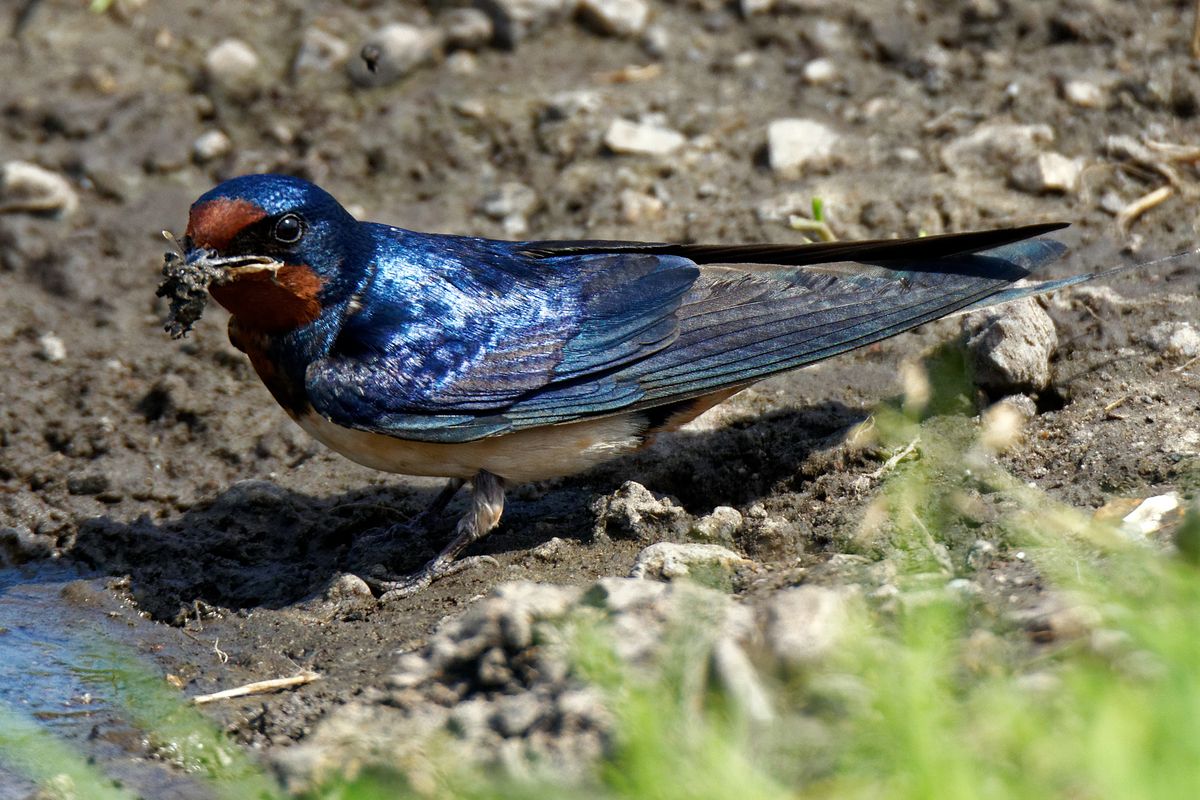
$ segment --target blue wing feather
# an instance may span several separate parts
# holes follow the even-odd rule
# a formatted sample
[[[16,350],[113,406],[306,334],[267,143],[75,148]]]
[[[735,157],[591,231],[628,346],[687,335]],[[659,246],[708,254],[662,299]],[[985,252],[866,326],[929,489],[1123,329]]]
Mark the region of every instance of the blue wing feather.
[[[679,253],[618,248],[613,252],[531,252],[530,247],[492,241],[404,234],[404,247],[382,248],[376,273],[360,302],[364,310],[349,317],[329,355],[308,369],[307,389],[315,410],[339,423],[411,439],[447,442],[466,441],[525,428],[663,405],[756,380],[880,340],[957,311],[1006,297],[1007,286],[1065,252],[1062,244],[1041,238],[1004,244],[978,254],[954,254],[954,241],[936,239],[931,256],[922,258],[920,240],[905,240],[892,251],[879,241],[862,245],[871,263],[849,261],[791,266],[742,264],[702,266]],[[852,242],[835,251],[854,255]]]

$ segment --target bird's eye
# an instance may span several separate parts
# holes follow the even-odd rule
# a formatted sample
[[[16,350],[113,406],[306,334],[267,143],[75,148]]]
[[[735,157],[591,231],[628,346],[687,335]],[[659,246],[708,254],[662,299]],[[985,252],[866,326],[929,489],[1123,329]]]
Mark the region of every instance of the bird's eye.
[[[297,242],[301,238],[304,228],[303,222],[297,214],[286,214],[279,219],[276,223],[273,230],[273,236],[277,241],[289,244]]]

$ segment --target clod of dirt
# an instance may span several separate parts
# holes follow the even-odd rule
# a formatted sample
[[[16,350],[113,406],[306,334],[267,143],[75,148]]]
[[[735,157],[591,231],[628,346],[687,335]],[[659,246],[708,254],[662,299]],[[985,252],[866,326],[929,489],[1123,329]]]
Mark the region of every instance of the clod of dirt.
[[[164,328],[175,339],[184,337],[201,317],[208,300],[208,287],[223,280],[226,273],[219,267],[201,261],[189,263],[178,253],[166,252],[162,271],[163,279],[156,291],[156,296],[167,298],[171,304]]]
[[[593,533],[596,537],[613,536],[636,539],[647,542],[665,538],[682,532],[687,529],[688,516],[685,510],[667,498],[658,499],[647,489],[639,483],[628,481],[611,495],[599,498],[591,506],[596,518]]]
[[[728,582],[740,570],[757,566],[753,562],[722,546],[711,544],[681,544],[662,542],[647,547],[640,552],[630,573],[631,578],[646,578],[667,581],[683,578],[699,579],[701,583]]]
[[[969,314],[963,318],[963,331],[967,337],[967,349],[974,366],[976,382],[987,391],[1002,394],[1044,389],[1051,380],[1050,359],[1059,343],[1053,321],[1037,301],[1031,298]]]

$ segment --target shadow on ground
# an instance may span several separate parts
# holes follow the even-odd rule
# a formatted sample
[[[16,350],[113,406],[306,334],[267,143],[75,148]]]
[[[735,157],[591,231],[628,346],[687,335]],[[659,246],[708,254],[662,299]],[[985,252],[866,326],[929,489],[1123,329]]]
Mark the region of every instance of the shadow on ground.
[[[395,529],[387,552],[364,552],[356,544],[368,537],[374,546],[381,537],[370,536],[413,516],[433,499],[433,490],[410,491],[400,486],[323,497],[287,490],[265,481],[249,480],[230,486],[212,501],[192,508],[161,524],[144,516],[130,523],[103,516],[82,521],[69,558],[80,566],[107,575],[129,575],[131,596],[154,618],[179,623],[212,607],[235,610],[284,607],[323,591],[333,577],[381,563],[400,572],[414,571],[432,556],[447,538],[454,520],[466,505],[461,495],[440,522],[425,532]],[[612,462],[582,476],[512,491],[501,528],[469,552],[495,554],[522,552],[553,536],[589,542],[594,522],[590,506],[597,495],[611,492],[626,480],[638,480],[657,494],[674,496],[690,514],[702,515],[718,505],[747,506],[781,486],[802,485],[813,468],[803,469],[814,452],[838,444],[847,428],[863,418],[863,411],[838,403],[825,403],[749,419],[713,431],[686,431],[667,437],[644,452]]]

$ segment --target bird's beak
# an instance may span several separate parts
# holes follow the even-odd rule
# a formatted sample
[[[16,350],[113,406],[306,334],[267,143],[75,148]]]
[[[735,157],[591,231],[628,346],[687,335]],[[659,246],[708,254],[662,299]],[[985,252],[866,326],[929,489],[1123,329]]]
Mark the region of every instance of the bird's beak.
[[[241,255],[221,256],[213,251],[203,248],[192,248],[184,251],[185,268],[211,276],[213,283],[220,284],[251,274],[264,272],[273,274],[284,264],[267,256]]]

